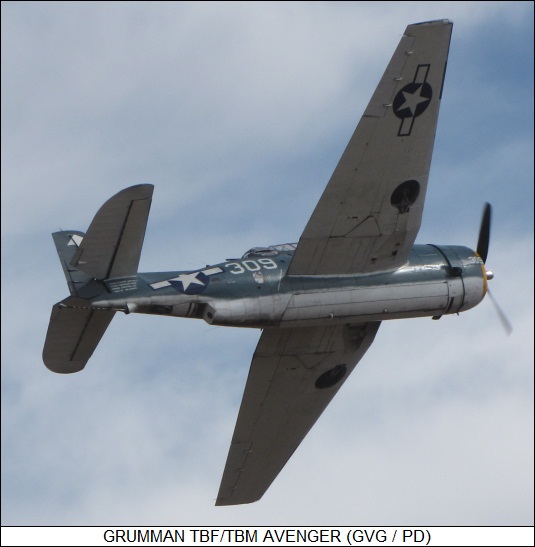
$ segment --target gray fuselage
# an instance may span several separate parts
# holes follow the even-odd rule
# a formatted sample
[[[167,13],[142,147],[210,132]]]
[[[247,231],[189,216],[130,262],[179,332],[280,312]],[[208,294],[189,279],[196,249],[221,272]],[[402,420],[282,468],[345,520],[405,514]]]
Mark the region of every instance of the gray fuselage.
[[[296,245],[291,244],[264,248],[254,248],[242,257],[197,270],[138,274],[136,278],[107,279],[108,294],[92,301],[93,307],[109,307],[119,311],[199,318],[215,325],[261,328],[284,326],[308,326],[339,322],[348,323],[429,316],[438,317],[467,310],[477,305],[484,297],[486,290],[486,276],[482,260],[472,249],[460,246],[414,245],[407,264],[397,270],[370,274],[323,276],[285,276]]]

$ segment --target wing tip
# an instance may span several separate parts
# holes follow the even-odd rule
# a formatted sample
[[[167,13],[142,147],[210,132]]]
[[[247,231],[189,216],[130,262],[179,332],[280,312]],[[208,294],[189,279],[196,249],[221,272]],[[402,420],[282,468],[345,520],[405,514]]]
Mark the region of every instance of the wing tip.
[[[415,26],[428,26],[449,25],[453,25],[453,21],[449,19],[443,18],[445,19],[439,19],[426,21],[415,23],[409,25],[410,27]]]
[[[233,499],[233,496],[225,498],[217,498],[214,506],[228,506],[243,505],[252,503],[256,502],[260,500],[262,496],[252,498],[248,498],[239,500]]]

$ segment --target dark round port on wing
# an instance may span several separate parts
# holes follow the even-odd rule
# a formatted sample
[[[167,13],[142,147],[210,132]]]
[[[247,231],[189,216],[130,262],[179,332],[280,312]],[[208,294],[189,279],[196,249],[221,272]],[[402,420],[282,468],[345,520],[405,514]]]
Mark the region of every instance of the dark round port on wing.
[[[345,364],[339,364],[319,376],[315,384],[316,388],[321,389],[329,388],[335,385],[346,375],[347,369]]]
[[[391,196],[391,204],[402,214],[408,211],[409,209],[415,202],[418,197],[420,190],[420,184],[415,180],[407,180],[400,184],[393,192]]]

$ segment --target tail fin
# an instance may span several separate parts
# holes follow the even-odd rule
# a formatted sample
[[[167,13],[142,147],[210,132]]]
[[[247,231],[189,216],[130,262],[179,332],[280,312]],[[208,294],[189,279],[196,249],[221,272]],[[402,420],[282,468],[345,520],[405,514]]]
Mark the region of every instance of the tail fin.
[[[71,296],[53,306],[43,352],[43,361],[50,370],[60,373],[73,373],[83,369],[96,348],[115,314],[115,310],[92,307],[90,299],[100,295],[106,290],[99,281],[111,278],[136,276],[152,198],[153,185],[136,185],[123,190],[108,200],[97,212],[86,234],[76,231],[63,231],[54,233],[53,237],[67,281]]]
[[[52,235],[67,282],[70,292],[72,296],[78,296],[81,288],[92,279],[89,275],[71,266],[70,264],[85,234],[78,231],[61,231],[52,234]]]

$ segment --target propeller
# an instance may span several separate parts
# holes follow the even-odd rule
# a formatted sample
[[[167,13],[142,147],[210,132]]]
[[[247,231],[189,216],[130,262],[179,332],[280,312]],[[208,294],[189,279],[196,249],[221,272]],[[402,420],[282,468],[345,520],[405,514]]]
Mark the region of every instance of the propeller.
[[[491,205],[487,202],[485,206],[481,223],[478,241],[477,246],[477,251],[478,255],[482,258],[483,262],[486,263],[488,253],[490,237],[491,209]]]
[[[488,201],[485,205],[481,222],[476,252],[480,256],[484,263],[486,263],[489,249],[491,220],[491,214],[492,208]],[[512,328],[511,324],[488,287],[487,288],[487,292],[491,301],[508,336],[512,333]],[[491,280],[494,276],[492,272],[486,271],[487,280]]]
[[[494,306],[500,320],[508,336],[512,333],[513,329],[511,324],[507,318],[505,314],[501,308],[498,304],[495,298],[489,289],[487,289],[487,292],[490,298],[490,299]]]

